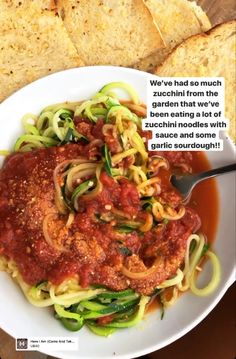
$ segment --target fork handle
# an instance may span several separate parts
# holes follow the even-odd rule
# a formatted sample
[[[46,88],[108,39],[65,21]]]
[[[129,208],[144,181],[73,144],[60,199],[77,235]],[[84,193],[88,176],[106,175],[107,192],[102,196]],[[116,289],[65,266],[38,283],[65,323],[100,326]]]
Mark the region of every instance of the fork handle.
[[[236,163],[229,165],[207,171],[196,175],[196,179],[199,181],[203,180],[204,179],[214,177],[218,175],[234,171],[236,171]]]

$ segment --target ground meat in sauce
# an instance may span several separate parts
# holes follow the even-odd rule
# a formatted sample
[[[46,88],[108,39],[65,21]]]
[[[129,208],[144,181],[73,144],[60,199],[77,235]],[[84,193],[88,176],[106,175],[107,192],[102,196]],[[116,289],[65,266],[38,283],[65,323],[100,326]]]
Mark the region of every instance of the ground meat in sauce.
[[[196,212],[192,208],[187,208],[185,216],[179,220],[157,225],[153,230],[143,234],[134,231],[128,234],[117,231],[115,220],[108,223],[101,218],[111,215],[113,209],[124,212],[129,220],[133,218],[139,219],[143,217],[143,211],[135,184],[125,179],[116,182],[103,171],[100,179],[104,189],[94,200],[81,202],[73,223],[69,229],[65,229],[66,216],[60,216],[51,223],[50,234],[65,250],[61,251],[52,247],[45,241],[42,230],[43,218],[48,214],[58,214],[54,202],[54,194],[53,171],[57,165],[66,159],[72,159],[79,155],[90,156],[88,147],[74,144],[64,146],[37,150],[27,153],[17,153],[9,156],[0,172],[0,252],[16,262],[25,281],[32,285],[42,280],[49,280],[53,283],[58,284],[67,278],[73,276],[78,278],[82,286],[86,287],[91,284],[103,284],[114,290],[120,290],[131,287],[143,294],[150,294],[158,284],[175,273],[183,260],[188,236],[199,228],[200,220]],[[158,260],[158,272],[144,280],[129,280],[122,274],[121,269],[123,265],[133,271],[142,271],[151,265]],[[101,130],[102,124],[98,122],[93,130],[88,122],[77,119],[77,130],[92,140],[103,136]],[[169,188],[164,178],[160,197],[165,203],[172,202],[177,208],[180,202],[180,197]],[[191,162],[191,156],[176,154],[180,163],[185,160]],[[130,256],[124,255],[124,247],[130,251]],[[167,154],[168,160],[174,161],[173,155]]]

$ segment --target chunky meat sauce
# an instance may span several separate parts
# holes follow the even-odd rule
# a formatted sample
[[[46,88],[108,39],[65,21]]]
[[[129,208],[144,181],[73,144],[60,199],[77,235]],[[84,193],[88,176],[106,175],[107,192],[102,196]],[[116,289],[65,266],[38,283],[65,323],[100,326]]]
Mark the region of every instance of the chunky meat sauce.
[[[133,220],[142,221],[145,216],[145,212],[142,208],[135,184],[125,179],[117,182],[104,172],[101,173],[102,191],[96,198],[88,201],[81,199],[79,209],[71,226],[66,228],[67,215],[59,215],[54,202],[54,194],[53,172],[56,166],[66,159],[70,159],[83,155],[89,158],[95,155],[98,143],[93,149],[87,145],[70,144],[60,147],[54,147],[36,150],[26,153],[16,153],[9,156],[0,172],[0,253],[16,262],[23,277],[26,282],[33,285],[43,280],[48,280],[57,285],[69,277],[77,277],[84,288],[92,284],[101,284],[115,290],[121,290],[131,287],[143,294],[151,294],[156,286],[164,280],[174,275],[183,261],[188,236],[199,228],[200,220],[196,211],[188,207],[183,218],[179,220],[159,223],[151,230],[145,233],[135,231],[125,233],[118,230],[116,220],[108,220],[112,209],[126,213],[126,220]],[[160,173],[161,181],[161,190],[160,197],[163,203],[171,203],[177,208],[182,200],[170,185],[168,179],[169,171],[162,169]],[[124,276],[121,271],[123,265],[133,272],[141,272],[150,267],[155,262],[159,266],[156,273],[143,280],[131,280]],[[102,124],[98,122],[93,135],[89,123],[77,120],[77,125],[83,134],[94,136],[91,140],[102,137],[101,128]],[[54,249],[45,240],[42,229],[44,217],[49,214],[55,214],[48,226],[50,235],[57,245]],[[191,164],[192,154],[180,153],[169,153],[166,154],[171,165],[178,156],[178,163]],[[110,144],[115,152],[115,139],[107,138],[107,144]]]

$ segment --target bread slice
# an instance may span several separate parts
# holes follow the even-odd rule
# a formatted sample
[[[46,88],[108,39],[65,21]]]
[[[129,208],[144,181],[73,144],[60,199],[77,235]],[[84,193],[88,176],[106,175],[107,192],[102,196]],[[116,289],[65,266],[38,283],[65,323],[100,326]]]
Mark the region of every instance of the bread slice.
[[[5,4],[5,7],[9,7],[9,8],[13,7],[18,8],[23,7],[25,8],[33,3],[39,6],[41,9],[46,10],[54,10],[56,7],[55,0],[4,0],[6,1],[1,1],[0,3]]]
[[[158,30],[154,24],[152,17],[142,0],[79,0],[57,0],[58,11],[68,31],[71,38],[77,49],[79,55],[87,65],[104,64],[126,66],[130,66],[142,58],[147,56],[164,46],[163,42]]]
[[[211,24],[207,16],[201,8],[194,2],[186,0],[143,0],[153,17],[154,22],[159,30],[167,47],[157,51],[134,65],[135,68],[142,70],[151,72],[166,59],[171,50],[176,46],[189,37],[207,30],[211,29]]]
[[[16,90],[38,78],[57,71],[84,65],[78,54],[68,35],[61,19],[52,12],[43,9],[47,4],[47,0],[31,1],[0,0],[0,97],[0,101],[7,97]]]
[[[207,12],[204,12],[202,7],[194,1],[190,0],[189,3],[192,8],[197,19],[199,23],[201,28],[204,32],[209,30],[212,26],[211,22],[209,18],[206,13]]]
[[[236,20],[233,20],[218,26],[206,33],[194,36],[186,40],[174,50],[163,64],[156,69],[155,73],[159,76],[164,76],[169,77],[174,76],[179,77],[183,76],[196,77],[209,77],[220,76],[225,78],[225,117],[230,120],[229,136],[236,142],[235,124],[236,122]]]

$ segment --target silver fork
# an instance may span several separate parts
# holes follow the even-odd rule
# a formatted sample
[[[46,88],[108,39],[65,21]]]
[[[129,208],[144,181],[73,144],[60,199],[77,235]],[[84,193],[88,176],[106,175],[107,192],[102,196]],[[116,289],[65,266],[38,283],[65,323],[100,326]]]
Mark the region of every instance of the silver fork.
[[[215,176],[227,173],[234,171],[236,171],[236,163],[214,169],[204,172],[196,174],[179,176],[177,175],[172,175],[170,179],[171,184],[181,193],[183,197],[183,201],[186,201],[191,193],[194,187],[200,182],[209,178],[215,177]]]

